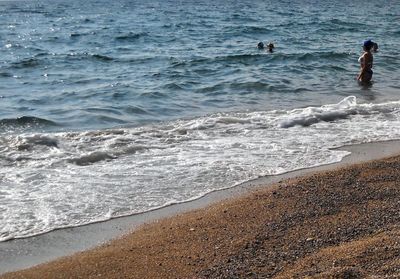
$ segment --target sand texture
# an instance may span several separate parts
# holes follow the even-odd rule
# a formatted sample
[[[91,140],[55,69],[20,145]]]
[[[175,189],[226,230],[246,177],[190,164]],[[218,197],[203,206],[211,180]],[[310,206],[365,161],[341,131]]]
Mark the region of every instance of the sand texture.
[[[295,179],[286,180],[234,199],[224,201],[208,207],[145,225],[132,233],[98,248],[19,272],[5,274],[1,278],[274,278],[400,278],[400,156],[361,164],[324,172],[316,173]]]

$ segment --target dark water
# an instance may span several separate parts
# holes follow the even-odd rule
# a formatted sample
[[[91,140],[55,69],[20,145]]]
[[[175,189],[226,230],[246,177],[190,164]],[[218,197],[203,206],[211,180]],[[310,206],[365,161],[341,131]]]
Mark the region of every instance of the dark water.
[[[33,235],[65,227],[76,226],[152,209],[196,198],[214,190],[228,187],[262,176],[340,161],[348,153],[331,149],[349,144],[400,138],[400,90],[398,48],[400,41],[400,5],[398,1],[273,1],[252,0],[140,1],[73,1],[0,1],[0,241]],[[354,80],[359,70],[358,59],[363,41],[370,37],[380,45],[380,51],[374,54],[374,83],[370,86],[361,86]],[[258,41],[273,42],[276,47],[273,53],[257,50]]]
[[[399,1],[387,1],[383,4],[378,1],[186,1],[120,1],[0,1],[0,45],[2,52],[0,60],[0,118],[10,124],[9,120],[29,116],[29,121],[15,121],[16,127],[32,127],[45,129],[95,129],[127,125],[135,126],[156,121],[204,115],[212,112],[229,111],[283,109],[337,102],[345,96],[354,95],[366,100],[379,101],[396,98],[400,87],[397,48],[400,42]],[[357,59],[361,51],[361,43],[369,37],[379,43],[381,50],[375,57],[375,85],[365,94],[354,80],[358,70]],[[271,54],[256,49],[257,41],[273,41],[276,46],[275,53]],[[6,124],[5,129],[14,130],[13,125]]]

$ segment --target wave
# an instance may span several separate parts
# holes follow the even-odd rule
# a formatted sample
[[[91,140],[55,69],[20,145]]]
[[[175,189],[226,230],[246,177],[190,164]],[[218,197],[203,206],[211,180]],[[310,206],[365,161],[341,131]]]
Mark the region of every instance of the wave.
[[[70,35],[69,35],[71,39],[79,39],[81,37],[89,36],[98,34],[94,31],[90,31],[88,32],[84,32],[80,33],[76,32],[70,33]]]
[[[11,127],[15,127],[34,126],[58,126],[58,124],[52,121],[45,119],[37,117],[27,116],[22,116],[22,117],[6,119],[0,119],[0,127],[6,127],[4,126]]]
[[[160,59],[159,57],[149,56],[148,57],[144,56],[138,56],[136,57],[122,57],[115,59],[118,62],[131,64],[132,63],[140,64],[151,63],[151,61],[160,61]]]
[[[115,40],[120,41],[134,42],[135,41],[141,38],[148,36],[148,33],[144,32],[136,33],[132,32],[128,32],[130,33],[120,35],[115,37]]]
[[[72,33],[71,32],[70,37],[73,38],[79,37],[85,35],[81,33]]]
[[[133,114],[144,115],[149,113],[144,109],[137,106],[134,106],[131,105],[127,106],[122,108],[122,109],[125,113],[129,114]]]
[[[175,82],[171,82],[169,83],[168,83],[162,86],[164,88],[168,90],[170,90],[174,92],[179,91],[181,91],[185,89],[184,86],[179,84]]]
[[[307,127],[322,122],[332,122],[348,118],[355,115],[365,116],[380,115],[386,115],[400,111],[400,103],[396,102],[380,104],[357,104],[356,97],[354,96],[347,97],[337,104],[326,105],[319,107],[309,107],[301,109],[296,109],[285,113],[284,119],[279,122],[278,126],[281,128],[290,128],[296,126],[300,126]]]
[[[191,119],[185,119],[139,127],[82,132],[45,134],[22,135],[3,142],[3,146],[10,146],[14,149],[26,152],[8,161],[20,162],[21,158],[26,161],[39,160],[46,160],[55,161],[53,148],[59,149],[57,163],[66,162],[80,166],[85,166],[117,159],[135,154],[152,153],[156,150],[167,150],[181,145],[195,146],[198,141],[207,142],[216,138],[223,140],[227,138],[246,138],[250,135],[259,133],[269,135],[284,133],[293,134],[297,131],[289,131],[292,127],[299,126],[315,131],[323,126],[313,127],[320,123],[334,123],[332,127],[352,125],[351,121],[366,121],[370,119],[374,123],[383,117],[387,119],[395,119],[400,112],[400,102],[377,104],[357,104],[356,97],[350,96],[335,104],[329,104],[318,107],[308,107],[289,110],[225,113],[219,113]],[[33,123],[37,122],[55,124],[46,120],[28,117],[9,120],[2,119],[2,123]],[[116,121],[116,119],[97,115],[104,121]],[[133,107],[133,112],[142,113],[141,109]],[[345,122],[337,123],[344,120]]]
[[[339,59],[339,60],[344,59],[349,57],[350,55],[347,53],[342,52],[342,53],[332,51],[329,51],[325,52],[318,52],[299,54],[294,56],[295,59],[302,62],[309,61],[313,61],[311,62],[317,61],[320,59],[328,59],[332,60]]]
[[[329,104],[317,107],[308,107],[289,110],[219,113],[191,119],[183,119],[169,122],[130,128],[81,132],[38,134],[27,134],[15,136],[1,137],[3,147],[25,152],[21,154],[15,154],[11,151],[9,162],[40,160],[58,161],[58,163],[65,161],[80,166],[90,165],[131,155],[152,152],[158,150],[168,149],[185,144],[196,146],[196,142],[207,142],[214,139],[222,140],[226,138],[244,139],[253,134],[262,134],[268,137],[273,134],[288,133],[293,134],[298,130],[290,131],[296,126],[303,127],[315,132],[319,129],[331,129],[328,127],[346,127],[355,123],[376,123],[382,121],[396,121],[400,114],[400,102],[393,102],[378,104],[358,104],[355,96],[350,96],[335,104]],[[39,125],[58,125],[50,120],[25,116],[20,118],[0,120],[0,127],[9,126],[27,127]],[[120,120],[103,116],[96,115],[102,121],[120,122]],[[131,113],[145,113],[142,109],[135,107],[130,107]],[[54,148],[59,150],[55,159]],[[324,123],[328,125],[316,126]],[[98,113],[97,109],[91,112]]]
[[[299,62],[303,63],[308,62],[335,61],[350,58],[351,54],[343,52],[328,51],[297,53],[276,53],[270,54],[264,51],[258,51],[255,53],[235,54],[211,57],[203,57],[179,61],[174,60],[170,63],[172,68],[184,68],[188,67],[193,68],[199,65],[207,65],[207,71],[209,71],[209,65],[218,64],[226,64],[237,63],[249,65],[253,64],[278,63],[294,63]]]
[[[117,158],[105,152],[104,152],[97,151],[77,158],[68,159],[69,163],[73,163],[79,166],[84,166],[92,164],[100,161],[113,159]]]
[[[104,130],[77,132],[0,135],[0,158],[3,199],[19,211],[12,216],[3,213],[6,221],[12,224],[13,228],[0,230],[0,241],[14,237],[22,237],[74,224],[90,223],[102,216],[117,216],[146,211],[153,207],[165,205],[173,199],[179,203],[211,191],[266,175],[272,175],[298,169],[337,162],[345,156],[347,152],[332,149],[344,145],[371,141],[396,139],[400,138],[400,101],[375,104],[358,104],[355,96],[349,96],[338,103],[288,110],[237,112],[221,113],[142,126]],[[28,202],[25,193],[29,193],[31,199],[40,200],[46,195],[46,207],[32,207],[32,202]],[[34,225],[43,222],[49,225],[38,227]],[[15,200],[27,201],[16,205]],[[70,208],[79,209],[72,212]]]
[[[239,54],[229,55],[210,57],[198,57],[193,59],[183,60],[178,61],[174,58],[171,62],[171,67],[174,68],[190,67],[194,67],[198,65],[211,65],[214,63],[222,64],[229,63],[259,63],[263,57],[265,59],[265,53],[258,52],[260,53],[253,53]],[[209,71],[209,68],[206,69]]]
[[[51,64],[58,67],[61,65],[67,65],[71,63],[79,63],[87,61],[102,62],[110,62],[115,60],[114,57],[103,54],[96,53],[82,52],[60,53],[57,54],[48,52],[43,52],[43,51],[36,54],[31,58],[24,59],[10,64],[9,68],[19,69],[26,68],[32,68],[47,64]]]
[[[111,61],[115,59],[109,56],[97,54],[91,54],[90,57],[96,59],[96,60],[105,61]]]
[[[11,63],[11,68],[19,69],[26,68],[33,68],[37,67],[41,65],[42,60],[37,58],[25,58],[21,60],[16,62]]]
[[[13,77],[13,74],[8,72],[0,72],[0,77],[8,77],[6,78],[10,77]]]
[[[45,9],[44,7],[36,7],[39,9],[33,9],[15,8],[11,10],[15,13],[28,14],[41,14],[45,15],[49,14]]]
[[[50,136],[42,134],[32,134],[34,135],[30,135],[17,137],[13,140],[9,141],[9,147],[17,149],[19,151],[25,151],[23,152],[30,151],[35,152],[35,149],[40,146],[44,147],[53,148],[58,148],[58,146],[59,142],[57,138]],[[29,157],[22,157],[24,160],[33,159],[33,155],[32,157],[27,156]],[[17,161],[21,160],[21,156],[15,159]]]
[[[105,62],[114,60],[114,58],[106,55],[99,54],[93,53],[95,54],[91,53],[83,52],[85,53],[72,53],[67,55],[67,59],[82,60],[87,60],[85,59],[92,60],[103,61]]]
[[[329,31],[335,31],[335,32],[339,31],[341,32],[346,31],[350,32],[355,31],[357,31],[365,27],[365,23],[360,21],[359,22],[347,21],[342,20],[335,18],[329,21],[330,24],[328,25],[329,27],[322,30]]]
[[[139,152],[143,152],[148,150],[158,148],[153,146],[139,145],[129,145],[125,147],[126,143],[114,143],[109,146],[108,151],[96,151],[90,152],[86,154],[82,154],[76,157],[67,159],[67,162],[81,166],[86,166],[90,165],[104,161],[108,161],[117,159],[122,156],[132,155]]]
[[[237,31],[238,35],[249,34],[267,34],[272,31],[268,28],[260,26],[242,26],[238,29],[234,29],[236,34]]]
[[[123,119],[122,119],[115,117],[99,114],[95,114],[94,116],[90,117],[91,121],[98,123],[105,124],[127,124],[128,122]]]

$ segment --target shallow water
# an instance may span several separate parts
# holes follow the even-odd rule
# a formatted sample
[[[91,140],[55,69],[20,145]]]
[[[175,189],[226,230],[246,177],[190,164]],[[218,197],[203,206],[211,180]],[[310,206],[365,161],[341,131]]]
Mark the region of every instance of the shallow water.
[[[0,223],[0,240],[24,237],[61,227],[80,225],[192,199],[212,190],[230,186],[260,176],[339,161],[346,153],[329,149],[347,144],[400,138],[399,60],[396,49],[400,39],[399,3],[388,0],[384,5],[373,2],[357,1],[334,3],[330,1],[204,1],[151,1],[144,3],[137,1],[80,1],[0,1],[0,46],[2,50],[0,61]],[[355,82],[362,41],[369,37],[379,43],[380,51],[375,54],[373,86],[363,87]],[[276,46],[274,53],[257,50],[258,41],[273,41]]]

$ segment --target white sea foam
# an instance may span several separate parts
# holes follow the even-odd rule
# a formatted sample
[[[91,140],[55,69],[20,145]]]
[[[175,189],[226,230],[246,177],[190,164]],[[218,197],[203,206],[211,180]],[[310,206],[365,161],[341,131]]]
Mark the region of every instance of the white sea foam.
[[[356,99],[354,96],[350,96],[341,101],[340,103],[331,105],[327,105],[320,107],[310,107],[303,109],[296,109],[288,112],[285,120],[280,123],[280,127],[285,128],[293,127],[294,125],[307,126],[323,121],[326,122],[330,122],[349,117],[350,115],[354,115],[358,113],[357,108]]]
[[[234,185],[260,176],[280,173],[296,169],[330,163],[341,160],[348,152],[330,149],[347,144],[400,138],[400,102],[391,102],[380,104],[357,104],[356,97],[348,97],[340,103],[285,111],[261,111],[257,112],[217,114],[145,127],[69,133],[9,135],[0,137],[1,148],[0,191],[0,240],[33,235],[57,228],[79,225],[146,210],[198,197],[212,190]]]

